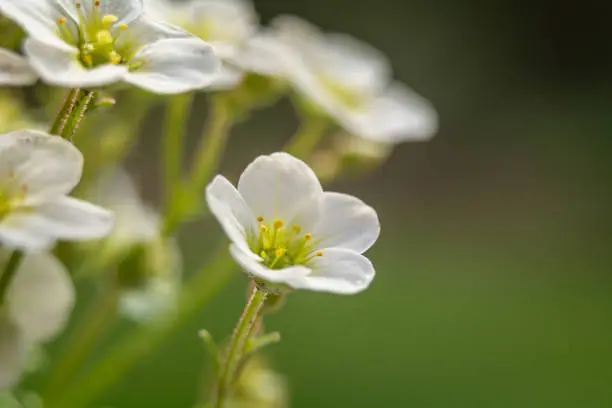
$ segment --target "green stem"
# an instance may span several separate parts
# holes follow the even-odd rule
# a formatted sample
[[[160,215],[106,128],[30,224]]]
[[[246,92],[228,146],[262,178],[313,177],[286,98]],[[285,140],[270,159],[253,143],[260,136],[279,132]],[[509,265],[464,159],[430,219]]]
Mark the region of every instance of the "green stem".
[[[67,406],[74,408],[81,408],[89,406],[104,391],[118,380],[132,368],[144,357],[152,352],[178,328],[185,324],[195,314],[201,311],[214,296],[226,286],[232,276],[235,264],[227,251],[225,242],[222,247],[210,262],[198,273],[184,285],[175,313],[163,316],[157,321],[151,324],[138,327],[135,332],[120,340],[81,377],[77,378],[69,389],[60,396],[54,395],[54,399],[47,400],[47,408],[63,408]]]
[[[205,128],[198,148],[192,161],[192,166],[189,179],[185,185],[175,184],[174,189],[167,212],[162,232],[164,236],[172,235],[181,221],[193,211],[201,192],[217,168],[222,156],[233,122],[233,116],[230,104],[225,95],[219,94],[212,97],[211,102],[211,114],[209,123]]]
[[[68,94],[65,101],[49,131],[50,134],[55,135],[59,135],[61,136],[76,104],[80,90],[78,89],[71,89]]]
[[[168,197],[172,196],[176,185],[180,184],[181,178],[181,170],[183,143],[186,133],[189,118],[190,108],[194,100],[195,93],[186,93],[172,97],[169,101],[166,107],[166,113],[162,143],[163,143],[162,150],[163,154],[165,191]]]
[[[9,288],[23,259],[24,255],[22,251],[18,250],[14,250],[9,259],[0,278],[0,309],[3,305]]]
[[[308,159],[321,140],[329,126],[329,122],[327,118],[315,115],[306,115],[303,118],[299,128],[295,134],[285,146],[283,150],[295,156],[304,160]]]
[[[69,116],[69,127],[66,127],[61,134],[65,139],[72,140],[85,116],[86,113],[92,102],[95,97],[95,92],[90,91],[86,90],[81,90],[77,95],[77,101],[74,107],[72,112]]]
[[[218,381],[215,405],[216,408],[223,408],[230,393],[231,384],[234,379],[234,375],[243,355],[244,345],[253,325],[254,325],[266,299],[267,293],[262,291],[255,287],[234,331],[230,344],[227,356],[223,366],[221,368]]]
[[[88,352],[100,337],[102,333],[114,316],[116,309],[118,292],[113,286],[110,290],[106,290],[91,306],[77,330],[71,338],[65,348],[61,358],[54,366],[54,368],[46,377],[50,379],[42,395],[46,396],[59,393],[72,381],[75,374],[87,356]]]

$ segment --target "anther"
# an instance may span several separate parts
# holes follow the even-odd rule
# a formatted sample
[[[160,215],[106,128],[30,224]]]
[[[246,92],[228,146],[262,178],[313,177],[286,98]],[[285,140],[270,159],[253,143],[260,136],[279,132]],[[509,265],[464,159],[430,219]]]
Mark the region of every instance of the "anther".
[[[100,6],[101,1],[99,0],[95,0],[94,3],[95,6],[98,7]]]
[[[66,17],[62,16],[57,18],[57,23],[61,25],[65,24],[67,20]]]
[[[96,38],[99,45],[104,46],[109,45],[113,43],[113,38],[111,34],[108,30],[101,30],[96,34]]]
[[[116,52],[115,51],[111,51],[109,54],[109,59],[112,64],[120,64],[122,60],[121,56]]]
[[[319,251],[317,253],[316,251],[316,256],[320,257],[323,256],[323,252]]]
[[[292,227],[292,231],[296,233],[302,232],[301,231],[301,227],[297,225],[293,225]]]
[[[118,17],[114,15],[111,14],[107,14],[102,17],[102,23],[104,27],[108,29],[109,28],[116,22],[118,21]]]
[[[278,257],[282,257],[287,251],[287,250],[283,248],[280,248],[275,250],[275,255]]]
[[[273,225],[275,229],[279,229],[283,227],[284,226],[284,222],[282,220],[278,220],[276,221],[275,221]]]
[[[120,30],[125,31],[128,29],[128,25],[124,23],[119,26]]]
[[[312,234],[310,233],[306,233],[304,236],[304,240],[308,241],[312,239]]]
[[[262,221],[263,223],[264,218],[260,216],[258,218],[257,216],[257,221],[261,223]]]
[[[264,233],[268,232],[268,227],[265,225],[261,225],[260,228],[260,230]]]

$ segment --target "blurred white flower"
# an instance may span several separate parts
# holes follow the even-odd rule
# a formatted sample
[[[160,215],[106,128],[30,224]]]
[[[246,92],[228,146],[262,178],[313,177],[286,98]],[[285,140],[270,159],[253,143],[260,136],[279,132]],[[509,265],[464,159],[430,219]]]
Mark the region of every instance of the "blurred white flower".
[[[75,302],[75,291],[67,270],[60,262],[51,255],[45,253],[27,254],[21,264],[8,290],[5,304],[0,315],[0,390],[12,387],[18,380],[26,366],[28,352],[32,345],[49,341],[54,337],[64,328]],[[10,253],[3,250],[0,254],[0,259],[3,263],[7,261]]]
[[[114,228],[105,241],[101,257],[115,261],[119,260],[128,266],[118,266],[119,279],[125,281],[119,299],[119,312],[130,319],[138,322],[147,323],[157,316],[170,311],[174,307],[180,286],[181,259],[180,250],[173,240],[163,238],[160,233],[161,218],[155,210],[143,202],[137,189],[127,172],[120,168],[101,182],[92,196],[100,203],[114,212],[115,220]]]
[[[217,89],[228,89],[233,87],[243,78],[244,72],[240,69],[242,56],[246,45],[256,34],[259,27],[259,19],[250,1],[246,0],[192,0],[185,2],[175,2],[168,0],[152,0],[147,3],[148,10],[154,15],[167,20],[184,28],[214,46],[216,52],[223,62],[220,75],[212,86]]]
[[[124,169],[113,170],[111,175],[102,179],[97,185],[91,195],[92,200],[114,212],[115,220],[113,228],[106,240],[107,250],[120,252],[128,250],[135,245],[154,242],[159,236],[161,220],[159,214],[152,208],[143,202],[137,189],[128,173]]]
[[[240,177],[237,190],[224,176],[218,176],[207,186],[206,197],[211,211],[216,217],[232,242],[230,249],[232,256],[248,273],[268,284],[286,285],[295,289],[305,289],[343,294],[353,294],[366,289],[374,278],[375,272],[372,263],[361,254],[371,247],[379,235],[380,227],[376,212],[357,198],[340,193],[324,192],[314,172],[303,162],[286,153],[276,153],[269,156],[260,156],[249,165]]]
[[[25,86],[34,84],[37,81],[38,77],[34,70],[31,68],[29,63],[26,58],[7,49],[0,48],[0,86]]]
[[[397,81],[393,81],[390,64],[384,54],[367,44],[344,34],[325,34],[305,21],[293,16],[282,16],[275,19],[263,40],[265,46],[258,47],[258,52],[268,59],[276,58],[276,63],[285,70],[286,77],[303,99],[316,106],[349,132],[359,136],[381,142],[392,143],[413,140],[425,140],[431,138],[437,130],[437,114],[431,103]]]
[[[103,237],[110,232],[113,220],[112,213],[98,206],[66,196],[80,181],[83,164],[83,158],[80,152],[69,142],[59,137],[33,130],[22,130],[0,135],[0,242],[7,246],[24,250],[39,250],[50,246],[56,239],[77,240],[85,240]]]
[[[210,45],[178,28],[153,19],[145,13],[142,0],[0,0],[0,12],[22,26],[29,36],[24,45],[24,50],[32,66],[45,81],[55,85],[76,88],[98,87],[124,81],[153,92],[166,94],[179,93],[208,86],[219,73],[219,61]]]

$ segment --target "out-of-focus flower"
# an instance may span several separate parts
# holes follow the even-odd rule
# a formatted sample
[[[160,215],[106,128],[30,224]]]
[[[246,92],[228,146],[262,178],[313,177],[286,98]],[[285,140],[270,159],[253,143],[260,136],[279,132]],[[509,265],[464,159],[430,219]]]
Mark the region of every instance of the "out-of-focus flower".
[[[44,129],[48,127],[48,125],[37,124],[32,119],[22,100],[7,92],[2,92],[0,95],[0,134],[20,129],[29,128],[37,128]]]
[[[224,176],[218,176],[207,186],[206,197],[211,211],[216,217],[232,242],[230,249],[232,256],[247,272],[266,285],[282,288],[287,287],[343,294],[354,294],[367,288],[374,277],[375,271],[370,261],[361,254],[371,247],[378,237],[380,228],[376,212],[357,198],[340,193],[324,192],[314,172],[303,162],[286,153],[276,153],[269,156],[260,156],[249,165],[240,177],[237,190]]]
[[[124,316],[139,322],[147,322],[158,315],[171,311],[175,304],[180,284],[181,258],[179,248],[172,239],[163,238],[160,233],[161,219],[155,210],[143,202],[132,180],[124,170],[116,170],[112,175],[100,183],[92,197],[115,213],[115,227],[103,243],[103,249],[100,253],[101,262],[119,263],[117,270],[119,283],[122,291],[119,300],[119,310]]]
[[[251,3],[247,0],[194,0],[178,3],[167,0],[153,0],[146,4],[153,14],[180,26],[214,46],[215,50],[223,62],[220,76],[213,84],[214,89],[226,89],[233,88],[242,80],[244,73],[241,67],[242,58],[246,44],[255,37],[259,26],[258,17]]]
[[[247,361],[238,378],[235,385],[235,393],[229,401],[227,405],[232,408],[282,408],[288,406],[288,388],[285,376],[273,370],[261,356],[257,355],[252,357]]]
[[[51,255],[44,253],[26,255],[8,289],[6,301],[0,313],[0,390],[12,387],[19,379],[26,366],[28,352],[31,346],[49,341],[54,337],[64,328],[75,301],[75,291],[67,270],[60,262]],[[0,261],[3,265],[8,259],[10,253],[4,249],[0,254]]]
[[[29,63],[26,58],[9,50],[4,48],[0,48],[0,86],[25,86],[34,84],[37,80],[38,76],[35,71],[31,68]]]
[[[83,158],[80,152],[69,142],[59,137],[33,130],[23,130],[0,135],[0,242],[8,246],[25,250],[39,250],[49,246],[57,239],[76,240],[85,240],[103,237],[111,230],[113,219],[112,213],[98,206],[66,196],[80,181],[83,164]]]
[[[219,61],[210,45],[178,28],[153,19],[145,13],[142,0],[0,0],[0,12],[4,14],[22,26],[29,36],[24,45],[24,50],[32,66],[44,81],[55,85],[76,88],[98,87],[124,81],[153,92],[166,94],[179,93],[208,86],[218,75]]]
[[[437,115],[431,103],[401,83],[392,80],[390,64],[384,54],[367,44],[344,34],[325,34],[305,21],[293,16],[280,16],[273,21],[265,39],[266,47],[259,47],[260,54],[266,48],[273,51],[263,53],[268,59],[275,53],[277,62],[284,70],[288,79],[305,103],[324,113],[352,134],[380,142],[393,143],[414,140],[425,140],[431,138],[437,130]]]

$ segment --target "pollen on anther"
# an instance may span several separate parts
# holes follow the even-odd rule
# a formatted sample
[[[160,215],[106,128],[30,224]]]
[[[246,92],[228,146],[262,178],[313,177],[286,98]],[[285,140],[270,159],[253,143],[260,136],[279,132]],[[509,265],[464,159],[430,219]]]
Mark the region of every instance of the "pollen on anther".
[[[304,238],[307,242],[308,241],[312,239],[312,234],[308,233],[307,232],[304,236]]]
[[[276,220],[273,225],[275,229],[279,229],[283,227],[284,226],[284,222],[281,220]]]
[[[323,256],[323,252],[319,251],[317,253],[316,251],[316,256],[320,257]]]
[[[268,231],[268,227],[265,225],[261,225],[260,228],[261,231],[265,233]]]
[[[286,252],[287,251],[283,248],[280,248],[276,250],[275,253],[276,256],[279,257],[283,256]]]
[[[258,218],[257,216],[257,221],[261,223],[262,221],[263,223],[264,218],[260,216]]]
[[[125,24],[122,24],[119,26],[120,30],[125,31],[128,29],[128,25],[124,23]]]
[[[66,17],[62,16],[57,18],[57,23],[61,25],[65,24],[67,20]]]
[[[293,225],[292,227],[292,231],[296,233],[299,233],[301,231],[301,227],[297,225]]]
[[[98,7],[99,7],[101,2],[100,0],[96,0],[94,3],[95,6]]]

